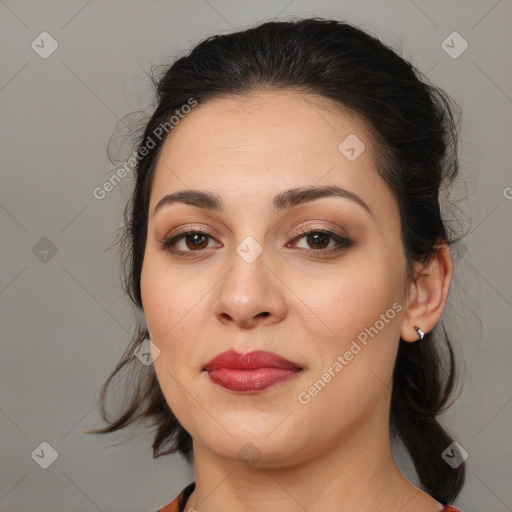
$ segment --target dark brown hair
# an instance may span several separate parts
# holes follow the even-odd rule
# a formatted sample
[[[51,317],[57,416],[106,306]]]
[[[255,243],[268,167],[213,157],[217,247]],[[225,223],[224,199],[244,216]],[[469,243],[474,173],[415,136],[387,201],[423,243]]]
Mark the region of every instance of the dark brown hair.
[[[413,266],[415,262],[428,263],[442,242],[453,244],[460,240],[449,236],[447,223],[441,216],[439,197],[441,188],[452,183],[458,172],[457,135],[453,112],[456,107],[446,93],[432,85],[409,63],[375,37],[345,22],[315,18],[284,22],[267,22],[244,31],[210,37],[199,44],[187,55],[168,65],[154,81],[158,104],[138,144],[135,188],[125,211],[125,224],[122,238],[124,287],[136,308],[142,312],[140,280],[145,249],[150,193],[157,160],[165,138],[156,141],[154,132],[193,97],[200,105],[210,99],[245,93],[262,88],[289,89],[318,94],[364,121],[374,139],[377,149],[378,171],[396,197],[400,212],[402,237],[410,278],[414,277]],[[400,342],[395,368],[390,417],[390,431],[408,450],[424,489],[444,505],[450,502],[460,493],[465,477],[464,463],[454,469],[443,460],[441,454],[453,441],[436,417],[449,406],[448,401],[455,387],[455,365],[453,351],[444,327],[440,329],[441,321],[420,343]],[[134,351],[149,335],[143,323],[139,323],[130,344],[103,387],[100,399],[101,413],[108,426],[88,433],[109,433],[123,428],[137,420],[150,420],[157,428],[153,444],[153,458],[179,451],[190,461],[193,439],[180,424],[165,400],[152,365],[145,366],[135,358]],[[136,382],[127,407],[115,420],[108,420],[105,411],[106,396],[113,379],[123,368]],[[151,137],[157,144],[143,156],[140,151]]]

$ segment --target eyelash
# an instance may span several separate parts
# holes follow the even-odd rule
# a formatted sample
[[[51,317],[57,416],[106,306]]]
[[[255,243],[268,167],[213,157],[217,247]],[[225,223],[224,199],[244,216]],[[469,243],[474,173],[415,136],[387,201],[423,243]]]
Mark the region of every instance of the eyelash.
[[[338,243],[338,246],[328,249],[302,249],[308,253],[322,257],[326,257],[339,252],[351,246],[353,243],[352,241],[328,230],[315,228],[311,229],[304,228],[293,239],[292,241],[302,238],[310,234],[315,234],[319,233],[327,235]],[[200,230],[190,229],[176,234],[164,240],[160,245],[162,250],[166,250],[174,254],[186,257],[194,257],[194,254],[203,252],[205,250],[189,251],[171,250],[171,247],[184,238],[190,235],[201,235],[213,238],[210,234]]]

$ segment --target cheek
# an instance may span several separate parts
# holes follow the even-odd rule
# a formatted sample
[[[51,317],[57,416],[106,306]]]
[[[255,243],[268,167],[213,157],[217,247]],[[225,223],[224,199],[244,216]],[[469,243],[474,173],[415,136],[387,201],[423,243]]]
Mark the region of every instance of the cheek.
[[[366,329],[374,325],[381,315],[385,315],[385,320],[396,319],[399,307],[391,308],[395,302],[401,304],[402,299],[403,277],[400,273],[400,264],[391,268],[384,258],[359,257],[357,253],[352,260],[335,272],[330,269],[328,276],[302,280],[303,285],[298,288],[299,282],[294,285],[297,295],[303,299],[303,310],[299,316],[312,319],[311,329],[316,329],[317,334],[315,338],[322,340],[326,350],[330,348],[341,349]],[[397,324],[396,320],[392,322],[386,322],[386,332],[391,323]],[[380,321],[377,327],[381,327]]]
[[[303,419],[310,429],[317,428],[315,418],[323,417],[326,425],[324,429],[329,435],[342,432],[346,428],[353,427],[373,414],[376,408],[386,408],[386,402],[389,397],[400,329],[400,320],[403,308],[398,280],[394,282],[389,271],[377,267],[363,272],[346,273],[337,280],[330,280],[315,288],[316,304],[310,293],[308,306],[315,311],[319,311],[318,317],[322,320],[308,326],[314,340],[313,359],[310,374],[299,391],[301,395],[297,396],[299,409],[304,414]]]
[[[199,314],[201,306],[200,294],[196,287],[176,279],[164,262],[160,261],[158,255],[148,254],[144,261],[141,277],[141,296],[151,341],[159,348],[160,352],[153,365],[161,390],[167,403],[173,412],[188,411],[185,415],[179,414],[179,422],[191,433],[195,433],[194,425],[189,425],[188,418],[202,418],[205,411],[195,410],[197,403],[189,398],[189,392],[197,396],[198,390],[190,390],[190,373],[194,366],[193,353],[196,337],[194,330],[195,321],[191,321],[193,315]]]
[[[196,286],[179,279],[177,272],[172,272],[169,264],[165,257],[151,250],[146,252],[141,275],[141,294],[144,311],[149,330],[154,339],[161,343],[174,335],[176,329],[184,328],[189,321],[186,316],[193,306]]]
[[[200,341],[201,329],[211,312],[208,306],[209,297],[208,292],[213,287],[207,279],[192,279],[173,269],[164,255],[149,251],[147,252],[141,275],[141,295],[150,338],[160,349],[160,356],[155,362],[155,368],[157,372],[162,368],[167,369],[182,380],[185,376],[185,372],[194,372],[198,364],[197,352],[197,346]]]
[[[328,403],[339,402],[353,411],[369,406],[379,400],[391,382],[400,332],[402,312],[404,308],[402,291],[404,279],[399,255],[394,255],[397,264],[390,267],[391,255],[387,254],[372,258],[355,258],[356,263],[347,266],[327,279],[307,280],[307,288],[298,292],[307,306],[299,316],[314,319],[306,326],[314,339],[314,351],[316,355],[308,385],[313,385],[320,378],[318,399],[314,398],[315,408],[327,407]],[[332,411],[327,414],[337,415],[339,411]],[[311,311],[317,313],[313,317]]]
[[[142,303],[147,325],[152,341],[156,342],[160,337],[161,326],[162,322],[165,317],[165,305],[168,301],[164,280],[158,265],[151,256],[146,253],[142,269],[140,282]]]

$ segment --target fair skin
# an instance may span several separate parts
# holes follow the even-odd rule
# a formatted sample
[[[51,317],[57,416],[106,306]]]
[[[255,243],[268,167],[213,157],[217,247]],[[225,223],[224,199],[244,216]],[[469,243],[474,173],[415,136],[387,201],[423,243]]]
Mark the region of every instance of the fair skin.
[[[171,409],[193,439],[196,489],[185,506],[201,512],[254,511],[438,512],[443,506],[406,479],[394,462],[388,427],[393,368],[400,337],[409,343],[418,340],[415,324],[428,333],[439,320],[445,305],[452,276],[450,249],[444,244],[421,275],[411,283],[407,279],[398,205],[387,185],[376,171],[375,148],[361,121],[337,111],[322,97],[291,91],[257,91],[244,96],[216,99],[197,106],[167,137],[156,168],[151,194],[147,240],[141,279],[143,305],[151,341],[162,351],[153,363],[161,388]],[[212,357],[231,348],[242,353],[258,349],[274,352],[306,368],[299,376],[255,394],[235,393],[213,384],[203,367]],[[359,351],[306,405],[296,398],[312,386],[363,331],[388,312],[395,302],[402,306]],[[324,197],[275,212],[271,209],[274,195],[290,188],[339,186],[362,198],[370,212],[356,201],[341,197]],[[180,203],[165,205],[154,214],[154,207],[166,194],[191,189],[213,193],[223,200],[223,212]],[[339,246],[337,239],[312,237],[299,233],[299,228],[327,229],[353,243],[328,255],[329,248]],[[337,147],[350,134],[355,134],[367,148],[352,162]],[[184,237],[166,251],[159,245],[165,238],[186,227],[209,233],[205,238]],[[235,249],[250,235],[263,251],[249,264]],[[249,442],[259,459],[250,465],[237,454]]]

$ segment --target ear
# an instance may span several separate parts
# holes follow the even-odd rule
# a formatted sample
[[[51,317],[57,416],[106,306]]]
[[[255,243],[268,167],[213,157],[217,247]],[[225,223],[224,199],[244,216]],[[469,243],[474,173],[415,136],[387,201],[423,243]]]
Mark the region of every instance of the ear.
[[[405,314],[400,336],[404,341],[413,342],[420,338],[414,326],[420,327],[426,333],[432,330],[441,317],[445,307],[453,275],[453,264],[449,245],[444,242],[437,246],[437,251],[426,265],[417,264],[415,268],[416,276],[410,287]]]

